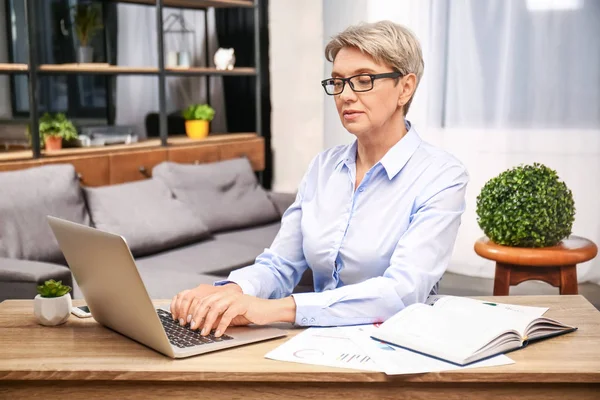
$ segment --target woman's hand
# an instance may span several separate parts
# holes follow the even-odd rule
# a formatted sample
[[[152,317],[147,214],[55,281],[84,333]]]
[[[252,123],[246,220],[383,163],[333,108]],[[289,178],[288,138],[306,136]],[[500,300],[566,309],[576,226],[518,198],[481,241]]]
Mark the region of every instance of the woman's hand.
[[[243,294],[239,291],[220,291],[212,294],[201,299],[197,298],[193,301],[189,311],[192,316],[190,326],[191,330],[201,328],[201,335],[207,335],[216,327],[215,336],[220,337],[230,325],[246,325],[250,323],[261,325],[277,322],[294,322],[296,306],[292,297],[275,300],[269,300]]]
[[[191,321],[191,314],[189,311],[191,305],[194,299],[202,299],[217,292],[237,292],[242,293],[242,289],[236,284],[228,284],[221,286],[215,286],[207,284],[202,284],[193,289],[183,291],[174,296],[171,303],[170,308],[171,313],[174,319],[179,321],[182,326]]]

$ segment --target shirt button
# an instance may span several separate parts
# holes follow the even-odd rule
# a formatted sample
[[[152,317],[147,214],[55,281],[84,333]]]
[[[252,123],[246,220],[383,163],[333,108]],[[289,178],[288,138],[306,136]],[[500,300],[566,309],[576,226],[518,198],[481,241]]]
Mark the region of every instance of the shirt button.
[[[361,192],[365,191],[364,190],[364,188],[362,187],[358,190]]]
[[[305,324],[305,322],[306,324],[308,320],[307,319],[307,318],[304,318],[300,321]]]
[[[315,321],[314,317],[313,319],[312,317],[310,320],[310,323],[314,323]]]

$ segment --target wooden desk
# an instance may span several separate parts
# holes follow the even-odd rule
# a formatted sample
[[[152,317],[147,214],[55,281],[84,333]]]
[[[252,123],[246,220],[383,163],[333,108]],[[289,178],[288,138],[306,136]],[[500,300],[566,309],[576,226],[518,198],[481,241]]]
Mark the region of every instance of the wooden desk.
[[[129,399],[174,398],[233,399],[352,399],[486,399],[561,399],[600,399],[600,313],[581,296],[516,296],[509,299],[505,297],[486,297],[492,301],[508,301],[514,304],[546,306],[550,308],[546,315],[579,327],[578,331],[531,345],[527,348],[509,354],[517,362],[513,365],[449,372],[394,376],[377,373],[331,368],[269,360],[262,356],[287,339],[279,339],[180,360],[172,360],[101,326],[91,319],[78,319],[72,316],[67,323],[58,327],[42,327],[34,321],[31,301],[6,301],[0,304],[0,399],[71,399],[84,398],[88,400],[100,398]],[[291,329],[290,335],[299,332]]]

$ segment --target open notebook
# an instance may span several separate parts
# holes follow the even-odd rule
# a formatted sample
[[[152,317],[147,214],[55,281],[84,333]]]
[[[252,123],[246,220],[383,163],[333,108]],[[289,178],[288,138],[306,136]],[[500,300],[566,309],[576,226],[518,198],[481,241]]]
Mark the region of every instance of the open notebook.
[[[467,298],[450,296],[434,296],[429,298],[426,304],[414,304],[402,310],[387,320],[372,334],[372,338],[460,365],[465,365],[497,354],[519,349],[531,341],[542,339],[574,331],[576,328],[542,316],[546,308],[515,306],[507,304],[491,303]]]

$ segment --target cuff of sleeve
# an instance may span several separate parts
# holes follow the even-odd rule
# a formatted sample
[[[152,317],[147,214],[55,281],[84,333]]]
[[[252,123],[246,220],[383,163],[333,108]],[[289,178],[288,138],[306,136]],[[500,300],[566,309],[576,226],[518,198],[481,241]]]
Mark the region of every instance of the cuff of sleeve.
[[[251,281],[243,280],[223,280],[212,283],[215,286],[222,286],[229,283],[234,283],[238,285],[242,290],[243,294],[257,297],[256,296],[256,291],[254,287],[250,282]]]
[[[322,296],[326,293],[297,293],[292,295],[296,304],[296,311],[295,324],[299,326],[319,326],[322,318],[323,318],[323,310],[327,305],[328,297]]]

